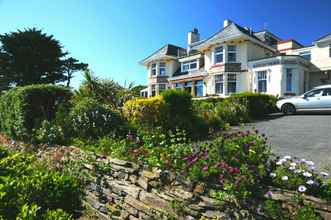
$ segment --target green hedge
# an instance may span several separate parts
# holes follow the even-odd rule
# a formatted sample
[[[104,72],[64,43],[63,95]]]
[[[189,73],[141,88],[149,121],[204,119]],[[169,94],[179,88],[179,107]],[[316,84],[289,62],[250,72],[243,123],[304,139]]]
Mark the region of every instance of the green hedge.
[[[67,88],[53,85],[29,85],[31,86],[17,87],[8,91],[0,97],[0,130],[14,139],[24,140],[28,140],[32,134],[34,129],[38,128],[43,120],[52,121],[55,117],[57,110],[60,106],[69,106],[69,101],[72,95],[71,91]]]
[[[276,112],[277,108],[276,107],[276,102],[277,100],[275,96],[258,93],[254,93],[247,92],[243,93],[240,93],[231,95],[228,99],[234,101],[236,101],[243,104],[243,105],[247,105],[249,116],[254,119],[263,117],[268,114],[275,112]]]

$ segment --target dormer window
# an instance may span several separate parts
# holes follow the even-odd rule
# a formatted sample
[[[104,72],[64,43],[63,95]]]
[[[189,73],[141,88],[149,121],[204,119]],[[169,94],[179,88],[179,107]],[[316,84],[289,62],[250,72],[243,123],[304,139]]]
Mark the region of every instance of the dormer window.
[[[223,53],[223,46],[221,46],[214,49],[214,64],[223,63],[223,56],[224,58]]]
[[[164,63],[160,63],[159,68],[159,75],[161,76],[165,76],[166,74],[166,64]]]
[[[156,75],[156,63],[153,63],[151,66],[151,75],[154,76]]]
[[[182,72],[186,72],[196,70],[198,69],[198,62],[197,60],[193,60],[191,61],[190,61],[182,63]]]
[[[232,63],[236,62],[236,46],[234,45],[229,45],[227,46],[228,52],[227,50],[228,56],[228,62]]]

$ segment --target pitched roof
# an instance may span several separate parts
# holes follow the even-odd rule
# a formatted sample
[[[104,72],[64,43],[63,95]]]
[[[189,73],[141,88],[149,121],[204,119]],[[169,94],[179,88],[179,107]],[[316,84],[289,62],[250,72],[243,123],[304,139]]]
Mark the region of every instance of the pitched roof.
[[[153,57],[157,57],[168,56],[176,57],[184,55],[186,53],[186,49],[182,48],[181,47],[170,44],[166,44],[166,45],[162,47],[156,51],[154,52],[149,56],[139,62],[139,63],[143,64],[147,61],[149,60],[153,60]]]
[[[331,41],[331,33],[327,34],[321,37],[314,42],[330,41]]]
[[[235,23],[231,23],[231,24],[223,28],[214,34],[210,37],[204,40],[202,40],[191,45],[192,50],[193,49],[197,49],[199,45],[201,45],[209,41],[212,41],[218,38],[224,38],[234,33],[237,34],[243,34],[250,37],[264,45],[265,47],[270,48],[270,46],[266,44],[257,37],[255,36],[253,31],[247,29]],[[232,30],[232,33],[231,34],[227,33],[228,31],[231,32]]]

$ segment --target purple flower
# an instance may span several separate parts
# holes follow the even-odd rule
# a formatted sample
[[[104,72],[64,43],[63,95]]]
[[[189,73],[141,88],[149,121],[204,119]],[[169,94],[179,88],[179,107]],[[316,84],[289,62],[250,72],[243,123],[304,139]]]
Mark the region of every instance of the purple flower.
[[[190,166],[193,164],[199,159],[197,154],[192,154],[194,155],[191,155],[187,157],[184,158],[185,162],[186,160],[189,167]]]
[[[202,169],[202,171],[207,172],[209,168],[208,165],[204,165]]]
[[[268,198],[272,198],[273,193],[270,191],[269,191],[265,194]]]
[[[204,153],[204,159],[207,160],[209,156],[209,154],[208,150],[205,150]]]

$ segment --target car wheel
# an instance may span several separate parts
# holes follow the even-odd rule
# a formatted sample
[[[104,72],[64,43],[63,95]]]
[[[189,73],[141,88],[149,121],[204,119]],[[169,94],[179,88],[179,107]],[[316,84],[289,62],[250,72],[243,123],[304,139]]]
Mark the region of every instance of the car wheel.
[[[295,114],[296,110],[295,106],[291,104],[287,103],[286,105],[285,103],[282,107],[282,112],[286,115],[291,115]]]

